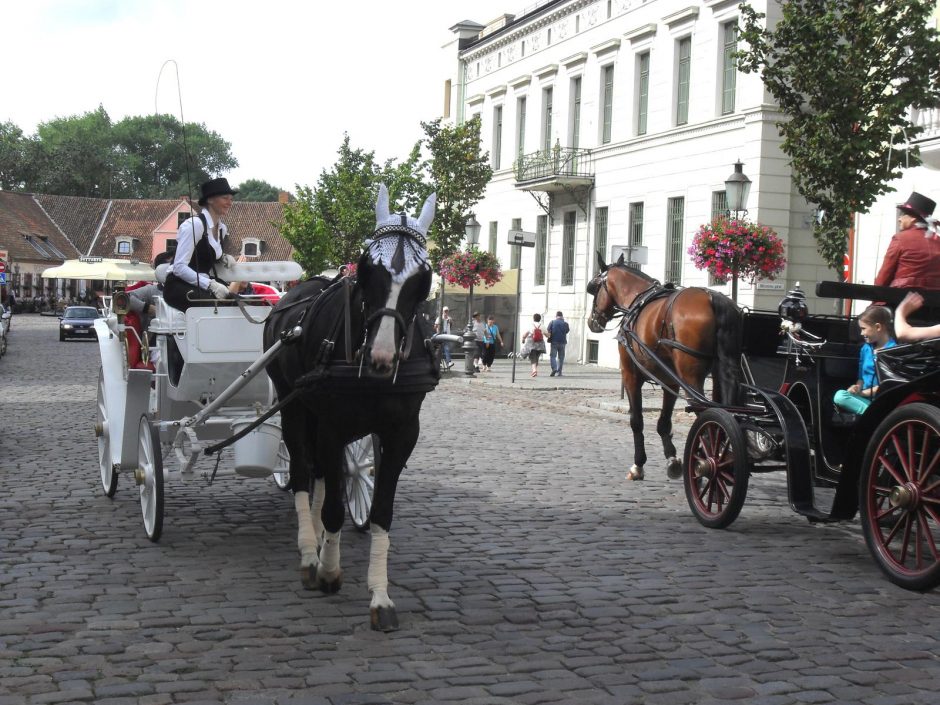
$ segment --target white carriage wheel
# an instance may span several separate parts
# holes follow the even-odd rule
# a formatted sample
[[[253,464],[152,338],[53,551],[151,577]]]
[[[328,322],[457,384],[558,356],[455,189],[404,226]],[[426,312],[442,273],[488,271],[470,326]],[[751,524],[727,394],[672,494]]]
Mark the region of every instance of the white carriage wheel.
[[[147,415],[142,415],[139,424],[138,463],[137,474],[141,506],[145,530],[149,539],[155,542],[159,540],[162,530],[164,511],[164,474],[160,442]]]
[[[105,393],[103,368],[100,368],[97,395],[96,422],[95,431],[97,439],[98,456],[101,484],[107,497],[113,498],[117,487],[118,475],[114,470],[111,457],[109,418]]]
[[[374,484],[380,461],[379,445],[377,436],[371,434],[352,442],[344,448],[345,495],[348,512],[353,525],[361,532],[369,529],[369,517],[372,505]]]
[[[277,455],[276,464],[273,471],[273,479],[278,488],[286,491],[289,487],[289,470],[290,456],[286,444],[282,439],[280,443]]]

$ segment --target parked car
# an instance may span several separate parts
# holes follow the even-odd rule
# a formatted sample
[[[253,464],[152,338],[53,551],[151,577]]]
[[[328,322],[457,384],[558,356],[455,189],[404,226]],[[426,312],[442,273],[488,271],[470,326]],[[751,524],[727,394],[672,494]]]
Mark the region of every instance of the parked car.
[[[94,320],[101,317],[99,312],[96,308],[88,306],[68,306],[60,318],[59,331],[60,342],[72,338],[84,338],[97,339],[97,335],[94,329]]]

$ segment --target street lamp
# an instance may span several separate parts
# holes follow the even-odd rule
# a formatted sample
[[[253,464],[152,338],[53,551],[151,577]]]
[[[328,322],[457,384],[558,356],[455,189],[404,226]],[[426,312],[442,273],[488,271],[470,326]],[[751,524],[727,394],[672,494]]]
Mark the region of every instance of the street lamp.
[[[725,181],[725,188],[728,212],[729,217],[733,211],[735,219],[742,211],[746,216],[747,212],[746,205],[748,198],[751,185],[751,181],[743,172],[743,164],[738,160],[734,165],[734,171]]]
[[[475,334],[473,330],[472,311],[473,289],[474,284],[471,280],[467,302],[467,324],[463,335],[464,341],[462,346],[465,356],[465,375],[473,377],[475,372],[473,361],[478,348]],[[468,249],[472,249],[478,242],[481,226],[472,212],[465,223],[465,232]]]
[[[742,214],[746,216],[747,212],[746,206],[752,181],[743,173],[743,164],[739,159],[734,165],[734,171],[725,181],[725,189],[728,212],[728,218],[733,212],[735,220]],[[732,282],[731,297],[732,301],[737,302],[738,277],[736,266],[732,272]]]

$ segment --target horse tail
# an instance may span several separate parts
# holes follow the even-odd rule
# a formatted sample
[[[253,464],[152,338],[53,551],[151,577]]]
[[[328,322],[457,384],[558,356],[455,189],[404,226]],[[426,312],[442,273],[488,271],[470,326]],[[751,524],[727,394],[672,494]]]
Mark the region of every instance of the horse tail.
[[[717,359],[714,383],[720,392],[720,400],[724,405],[735,406],[740,405],[742,377],[741,367],[742,315],[736,304],[729,298],[719,292],[711,292],[711,299],[716,325],[716,347]]]

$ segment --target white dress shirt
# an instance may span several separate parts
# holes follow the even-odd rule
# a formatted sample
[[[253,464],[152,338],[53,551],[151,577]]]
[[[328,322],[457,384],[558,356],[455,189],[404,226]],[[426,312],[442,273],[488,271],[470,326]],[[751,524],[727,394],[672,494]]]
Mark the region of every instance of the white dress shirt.
[[[189,284],[203,289],[207,288],[211,277],[203,273],[199,273],[197,285],[197,273],[189,265],[197,242],[203,237],[207,237],[210,246],[215,254],[214,262],[222,257],[222,248],[221,241],[227,237],[227,227],[221,221],[218,225],[219,237],[218,241],[213,234],[215,223],[210,212],[207,208],[202,211],[206,219],[209,230],[208,234],[203,231],[201,219],[197,216],[188,219],[180,225],[177,234],[177,248],[171,269],[172,273]]]

